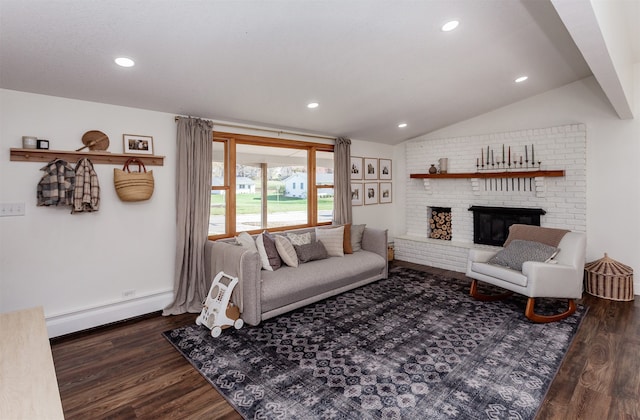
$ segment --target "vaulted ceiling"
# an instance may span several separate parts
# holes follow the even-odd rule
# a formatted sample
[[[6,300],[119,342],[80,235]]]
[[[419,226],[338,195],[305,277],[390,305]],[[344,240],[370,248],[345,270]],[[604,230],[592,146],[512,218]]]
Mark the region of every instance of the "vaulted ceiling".
[[[594,74],[620,116],[629,117],[629,102],[608,52],[589,1],[547,0],[395,0],[324,0],[320,1],[278,0],[228,1],[110,0],[0,0],[0,87],[10,89],[268,127],[395,144]],[[119,68],[113,60],[120,55],[134,59],[135,67]],[[450,32],[441,31],[442,24],[453,19],[460,21],[458,28]],[[513,81],[523,74],[529,78],[521,84]],[[638,43],[629,41],[638,59]],[[306,107],[311,101],[320,104],[315,110]],[[639,17],[637,4],[629,8]]]

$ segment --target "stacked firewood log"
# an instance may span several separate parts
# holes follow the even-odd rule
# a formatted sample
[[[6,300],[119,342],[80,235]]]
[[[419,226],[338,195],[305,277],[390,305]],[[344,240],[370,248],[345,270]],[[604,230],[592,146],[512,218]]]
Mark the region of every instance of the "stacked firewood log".
[[[451,240],[451,211],[441,211],[432,209],[431,216],[429,221],[430,229],[430,238],[446,240]]]

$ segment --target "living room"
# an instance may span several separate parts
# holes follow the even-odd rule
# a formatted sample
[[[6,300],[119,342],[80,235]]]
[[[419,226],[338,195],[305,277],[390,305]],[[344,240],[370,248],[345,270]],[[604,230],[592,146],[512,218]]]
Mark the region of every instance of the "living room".
[[[171,300],[175,234],[172,227],[174,222],[175,132],[175,114],[32,93],[26,86],[23,91],[2,89],[2,103],[2,202],[25,202],[25,216],[2,218],[2,265],[0,310],[4,312],[37,305],[44,305],[50,335],[54,336],[114,321],[161,308]],[[638,270],[636,257],[640,252],[640,226],[637,222],[640,206],[638,167],[630,157],[637,156],[640,149],[638,119],[620,119],[593,75],[584,79],[482,114],[418,137],[411,142],[450,139],[460,141],[470,137],[545,128],[568,124],[584,124],[586,132],[586,230],[588,237],[587,261],[599,258],[605,253]],[[9,162],[9,149],[19,147],[21,136],[32,135],[48,139],[52,150],[74,150],[80,147],[83,133],[95,129],[103,130],[112,140],[111,152],[119,153],[122,133],[153,135],[154,154],[166,156],[164,167],[155,168],[156,189],[151,201],[134,204],[120,202],[110,185],[113,168],[109,165],[97,165],[96,170],[102,186],[102,209],[98,213],[70,216],[66,210],[35,206],[35,189],[41,175],[39,163]],[[409,179],[409,172],[418,170],[407,166],[407,141],[393,145],[353,138],[351,154],[356,156],[393,159],[393,201],[389,204],[353,207],[355,221],[389,229],[389,239],[407,234],[408,217],[405,204],[413,199],[406,194],[420,184],[420,180]],[[474,172],[474,163],[464,167],[450,150],[447,155],[436,155],[424,163],[423,172],[440,157],[449,157],[455,171]],[[622,75],[634,72],[636,84],[624,93],[630,98],[638,98],[638,69],[637,65],[618,70]],[[491,145],[499,148],[504,140]],[[634,290],[640,290],[637,278]]]
[[[175,248],[176,115],[196,115],[196,109],[158,111],[132,105],[120,105],[115,97],[84,99],[51,94],[26,86],[4,84],[4,73],[0,91],[0,201],[4,203],[25,203],[24,216],[0,218],[0,313],[43,305],[50,337],[54,337],[160,310],[171,302],[173,295]],[[483,109],[472,116],[392,143],[352,137],[351,155],[373,158],[391,159],[393,163],[393,198],[392,203],[353,207],[353,221],[388,230],[390,239],[418,236],[421,232],[411,232],[414,214],[409,212],[417,191],[425,191],[422,181],[408,178],[417,169],[408,157],[414,143],[474,141],[497,148],[504,142],[495,140],[502,134],[574,125],[584,126],[586,158],[584,162],[585,230],[587,237],[587,262],[600,258],[606,253],[638,271],[640,250],[640,170],[634,159],[640,155],[640,122],[637,117],[640,94],[640,65],[636,54],[635,61],[621,65],[613,59],[628,107],[636,117],[621,117],[618,104],[603,80],[597,62],[589,62],[593,75],[492,109]],[[101,130],[110,137],[112,153],[120,153],[122,134],[131,133],[153,136],[154,154],[166,156],[163,166],[152,166],[156,186],[152,200],[138,203],[121,203],[112,187],[113,165],[95,165],[101,184],[101,211],[91,214],[71,215],[68,208],[36,207],[36,189],[44,163],[10,162],[10,149],[21,147],[21,136],[30,135],[49,140],[52,150],[75,150],[82,146],[81,137],[87,130]],[[422,168],[424,173],[440,157],[449,157],[450,171],[475,172],[475,163],[462,167],[454,151],[446,151],[447,155],[429,155]],[[304,133],[270,121],[254,121],[254,129],[234,129],[259,135],[260,127]],[[396,253],[412,263],[427,263],[411,253],[408,245],[395,241]],[[219,115],[198,115],[221,125],[238,125],[238,121],[219,119]],[[630,37],[610,47],[612,51],[631,47]],[[608,44],[618,37],[614,34],[606,35],[611,26],[602,26]],[[465,103],[465,92],[458,92],[453,103]],[[2,61],[6,62],[7,41],[2,40]],[[445,263],[429,260],[431,266],[449,268]],[[307,138],[285,133],[282,137],[294,140]],[[46,79],[46,67],[36,76]],[[640,280],[635,278],[636,294],[640,289]],[[327,128],[325,134],[342,134]]]

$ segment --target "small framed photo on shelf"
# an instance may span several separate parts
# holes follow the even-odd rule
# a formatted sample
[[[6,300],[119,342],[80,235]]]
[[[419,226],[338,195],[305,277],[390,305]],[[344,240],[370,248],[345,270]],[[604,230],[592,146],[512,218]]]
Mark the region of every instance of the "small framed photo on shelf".
[[[392,161],[389,159],[379,159],[379,179],[382,180],[391,180],[392,178]]]
[[[378,158],[364,158],[364,180],[378,180]]]
[[[351,202],[352,206],[359,206],[363,205],[363,184],[361,183],[351,183]]]
[[[43,139],[38,139],[37,142],[37,149],[46,150],[50,149],[49,148],[49,140]]]
[[[350,168],[351,178],[353,180],[362,180],[363,178],[362,163],[362,158],[360,157],[351,157],[350,165],[351,169]]]
[[[125,154],[144,154],[153,155],[153,137],[140,135],[123,134],[123,150]]]
[[[391,203],[392,201],[392,183],[390,182],[381,182],[379,185],[379,203],[383,204],[386,203]]]
[[[372,183],[364,183],[364,205],[377,204],[378,202],[378,185],[377,181]]]

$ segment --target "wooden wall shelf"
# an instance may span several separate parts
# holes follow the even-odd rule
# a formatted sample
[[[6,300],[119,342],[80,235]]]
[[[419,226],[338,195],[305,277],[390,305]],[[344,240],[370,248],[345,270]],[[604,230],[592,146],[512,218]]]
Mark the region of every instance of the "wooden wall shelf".
[[[532,170],[530,171],[519,171],[497,172],[484,172],[462,173],[430,174],[410,174],[410,178],[419,179],[460,179],[483,178],[525,178],[548,177],[561,177],[565,176],[565,170]]]
[[[10,160],[24,162],[49,162],[55,159],[62,159],[70,163],[75,163],[82,158],[89,158],[93,164],[104,164],[123,165],[129,159],[135,157],[143,162],[145,166],[163,166],[165,156],[134,154],[125,154],[111,153],[103,151],[64,151],[50,150],[10,148]]]

